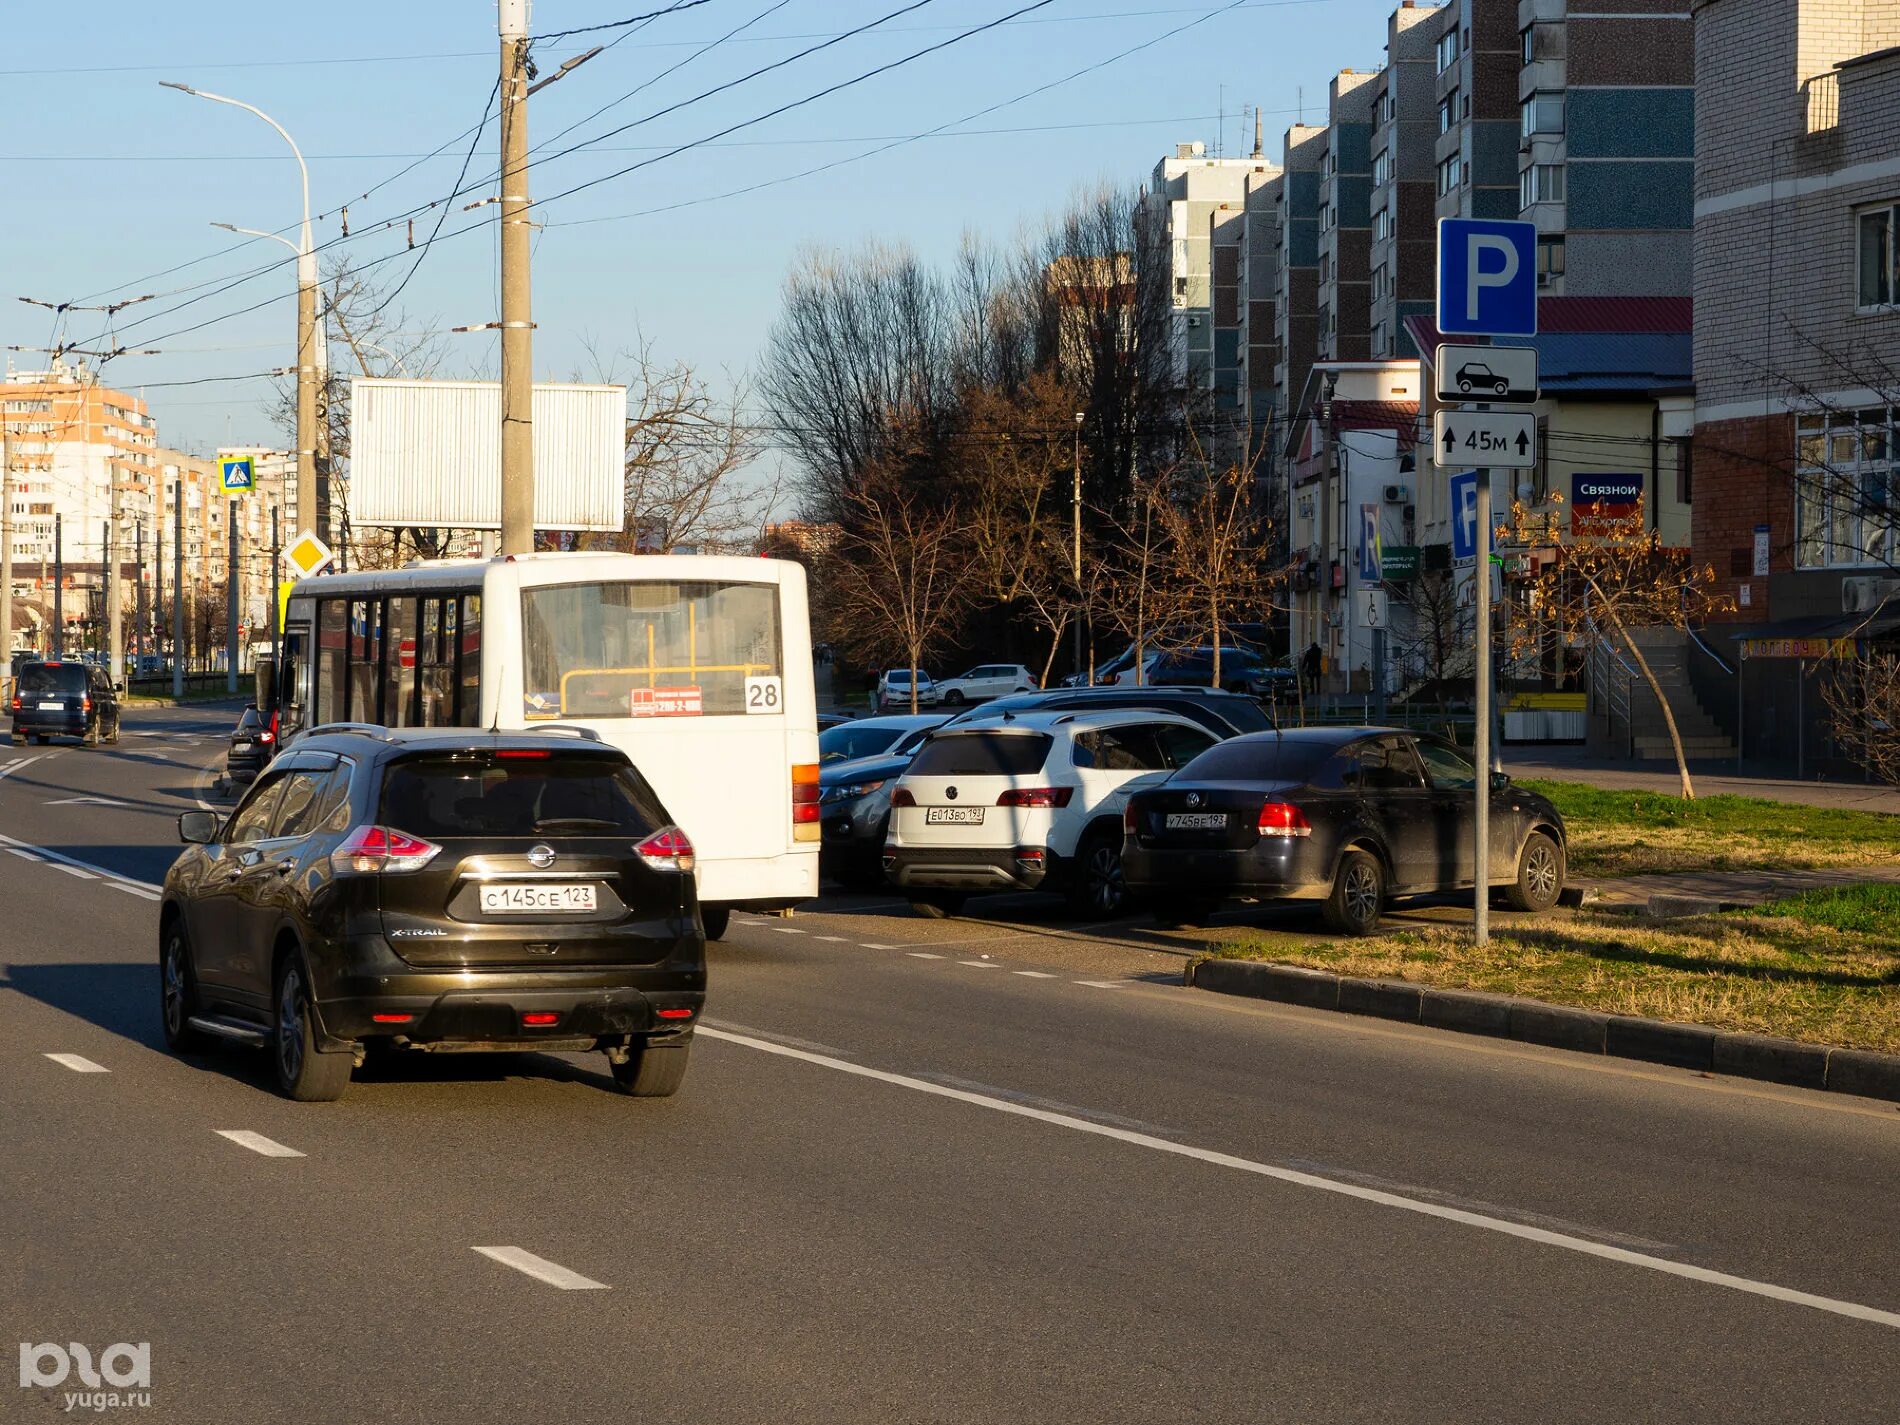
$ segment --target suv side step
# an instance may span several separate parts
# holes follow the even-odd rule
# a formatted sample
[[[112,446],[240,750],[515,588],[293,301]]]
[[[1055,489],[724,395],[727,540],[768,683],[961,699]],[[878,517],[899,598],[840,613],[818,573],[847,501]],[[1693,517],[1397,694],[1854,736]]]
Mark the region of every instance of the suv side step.
[[[192,1016],[187,1021],[190,1026],[207,1033],[239,1041],[252,1046],[263,1046],[269,1043],[269,1032],[255,1025],[222,1016]]]

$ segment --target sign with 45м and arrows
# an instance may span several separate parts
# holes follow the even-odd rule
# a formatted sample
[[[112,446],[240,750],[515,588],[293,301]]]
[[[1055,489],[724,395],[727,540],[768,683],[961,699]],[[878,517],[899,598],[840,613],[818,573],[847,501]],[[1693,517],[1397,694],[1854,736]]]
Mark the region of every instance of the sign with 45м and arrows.
[[[1434,456],[1441,466],[1467,465],[1498,468],[1526,468],[1536,466],[1536,417],[1529,412],[1449,410],[1441,409],[1434,416]]]

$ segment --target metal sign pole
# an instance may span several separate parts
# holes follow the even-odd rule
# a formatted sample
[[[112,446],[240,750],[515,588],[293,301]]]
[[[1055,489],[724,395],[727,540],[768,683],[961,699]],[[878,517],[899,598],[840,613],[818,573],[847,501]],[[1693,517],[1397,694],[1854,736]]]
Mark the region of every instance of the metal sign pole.
[[[1489,942],[1489,827],[1492,693],[1491,600],[1490,594],[1491,520],[1490,470],[1479,468],[1475,489],[1476,524],[1474,670],[1476,717],[1474,760],[1476,767],[1474,834],[1474,930],[1476,943],[1481,947]]]

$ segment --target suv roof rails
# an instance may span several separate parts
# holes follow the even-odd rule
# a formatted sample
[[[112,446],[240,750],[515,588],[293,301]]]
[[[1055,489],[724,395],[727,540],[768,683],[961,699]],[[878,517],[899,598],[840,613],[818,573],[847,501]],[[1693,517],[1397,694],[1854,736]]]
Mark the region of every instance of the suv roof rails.
[[[320,724],[309,729],[305,735],[312,736],[327,733],[355,733],[376,737],[380,740],[388,740],[388,729],[382,725],[364,722],[345,721]]]
[[[598,732],[592,729],[575,725],[556,723],[535,724],[526,730],[541,733],[556,733],[596,742],[603,740]]]

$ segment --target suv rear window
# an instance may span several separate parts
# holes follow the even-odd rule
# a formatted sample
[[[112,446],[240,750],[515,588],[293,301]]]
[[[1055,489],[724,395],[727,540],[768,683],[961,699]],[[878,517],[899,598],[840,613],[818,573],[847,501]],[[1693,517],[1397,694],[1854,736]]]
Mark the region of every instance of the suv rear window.
[[[54,665],[29,665],[20,672],[17,689],[22,696],[35,693],[82,694],[87,690],[87,674],[84,665],[72,663]]]
[[[606,758],[553,755],[545,758],[499,759],[486,753],[425,756],[398,761],[384,774],[379,823],[430,840],[496,836],[626,836],[643,837],[665,825],[664,813],[650,788],[633,768]]]
[[[957,733],[937,737],[924,745],[906,773],[911,776],[1026,776],[1040,770],[1052,745],[1052,738],[1045,734],[978,732]]]
[[[1217,744],[1186,765],[1178,775],[1183,779],[1215,781],[1305,782],[1337,749],[1335,745],[1262,736],[1235,740]]]

